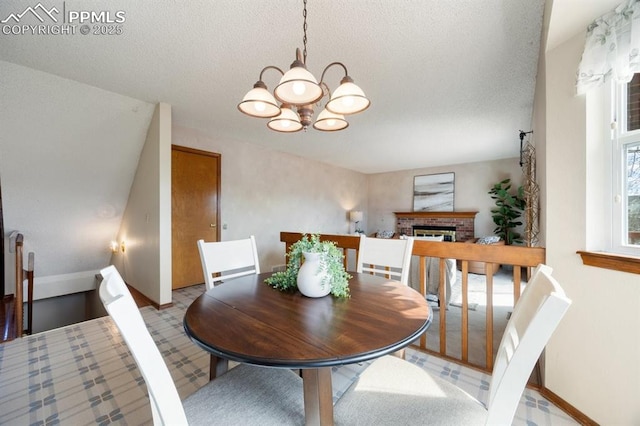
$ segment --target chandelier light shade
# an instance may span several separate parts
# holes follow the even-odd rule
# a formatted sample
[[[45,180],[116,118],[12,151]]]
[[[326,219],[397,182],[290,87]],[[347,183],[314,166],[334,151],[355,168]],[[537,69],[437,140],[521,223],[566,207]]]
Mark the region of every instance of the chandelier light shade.
[[[323,91],[316,79],[305,67],[303,63],[297,58],[291,66],[291,69],[284,74],[274,92],[275,97],[282,102],[296,105],[313,104],[320,100],[323,96]],[[299,48],[296,52],[297,57],[300,53]]]
[[[248,92],[238,106],[239,111],[254,117],[265,118],[269,118],[274,117],[280,114],[280,108],[277,102],[267,89],[265,84],[261,81],[258,81],[254,86],[254,88]]]
[[[333,93],[329,102],[327,104],[325,108],[334,113],[347,115],[354,114],[363,111],[369,107],[370,102],[365,96],[363,91],[358,86],[354,84],[352,79],[347,76],[342,80],[341,84]]]
[[[349,123],[345,120],[343,115],[334,113],[325,108],[318,116],[316,122],[312,125],[315,129],[323,131],[336,131],[341,130],[348,127]]]
[[[296,132],[302,129],[303,125],[300,120],[300,118],[297,113],[292,110],[289,105],[283,104],[280,108],[280,114],[269,121],[267,125],[269,128],[275,131],[287,133]]]
[[[267,66],[261,71],[259,80],[238,105],[240,111],[252,117],[263,118],[270,118],[267,126],[274,131],[283,132],[295,132],[309,127],[312,122],[315,129],[323,131],[337,131],[347,128],[349,124],[343,115],[356,114],[370,107],[370,101],[365,95],[362,89],[353,83],[353,79],[348,74],[346,66],[340,62],[332,62],[323,69],[320,83],[306,67],[307,45],[307,0],[304,0],[303,15],[303,53],[296,48],[296,58],[286,73],[276,66]],[[326,71],[333,66],[339,66],[345,71],[339,87],[332,94],[324,79]],[[273,69],[279,72],[282,76],[272,95],[263,81],[263,74],[268,69]],[[314,105],[319,106],[325,96],[329,99],[326,103],[325,107],[313,123]]]

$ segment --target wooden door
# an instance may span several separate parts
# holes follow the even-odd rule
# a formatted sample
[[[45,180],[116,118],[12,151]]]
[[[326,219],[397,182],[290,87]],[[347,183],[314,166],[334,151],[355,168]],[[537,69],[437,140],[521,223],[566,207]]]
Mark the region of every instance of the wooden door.
[[[176,289],[204,282],[203,274],[196,240],[203,239],[207,241],[218,241],[219,237],[220,154],[218,154],[172,145],[172,288]]]

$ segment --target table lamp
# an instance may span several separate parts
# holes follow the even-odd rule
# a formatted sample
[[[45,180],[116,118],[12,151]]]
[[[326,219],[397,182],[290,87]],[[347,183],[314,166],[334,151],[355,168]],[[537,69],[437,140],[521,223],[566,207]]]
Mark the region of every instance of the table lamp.
[[[363,212],[361,211],[350,211],[349,215],[351,223],[352,222],[354,222],[354,232],[359,234],[364,232],[363,230],[359,229],[358,223],[363,220]]]

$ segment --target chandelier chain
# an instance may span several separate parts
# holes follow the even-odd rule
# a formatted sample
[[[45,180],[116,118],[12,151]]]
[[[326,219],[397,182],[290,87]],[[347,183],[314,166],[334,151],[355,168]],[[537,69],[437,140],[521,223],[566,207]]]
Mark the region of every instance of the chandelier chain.
[[[307,51],[307,19],[306,21],[307,15],[307,0],[302,1],[304,5],[303,12],[303,61],[306,65]]]

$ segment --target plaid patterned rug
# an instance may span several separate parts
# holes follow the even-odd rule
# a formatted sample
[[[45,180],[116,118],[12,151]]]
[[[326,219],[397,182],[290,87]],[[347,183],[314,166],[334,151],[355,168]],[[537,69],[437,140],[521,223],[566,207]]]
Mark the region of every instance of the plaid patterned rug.
[[[66,425],[151,424],[151,413],[145,384],[127,348],[109,317],[104,317],[19,339],[0,345],[0,425]],[[186,308],[203,290],[204,286],[195,286],[175,291],[173,307],[159,311],[151,307],[142,308],[141,313],[171,372],[181,398],[185,398],[208,382],[209,355],[190,341],[183,331],[182,321]],[[484,374],[409,348],[406,358],[431,372],[453,382],[482,401],[486,400],[490,377]],[[525,390],[514,424],[525,425],[546,424],[577,424],[563,412],[544,399],[535,391]],[[332,372],[335,402],[368,364],[364,363],[334,367]]]

